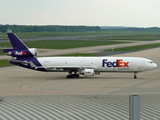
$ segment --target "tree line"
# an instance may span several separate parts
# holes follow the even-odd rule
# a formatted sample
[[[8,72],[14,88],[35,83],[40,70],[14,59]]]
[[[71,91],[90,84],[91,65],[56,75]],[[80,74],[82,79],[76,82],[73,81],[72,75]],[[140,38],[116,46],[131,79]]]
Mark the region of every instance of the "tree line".
[[[132,27],[109,27],[105,26],[107,27],[101,27],[102,29],[102,31],[111,31],[109,30],[118,31],[126,31],[139,32],[160,32],[160,28],[158,27],[152,27],[146,28]]]
[[[110,26],[101,26],[103,27],[97,26],[71,26],[55,25],[43,25],[45,26],[31,25],[2,25],[0,23],[0,32],[7,32],[8,29],[12,30],[14,32],[88,32],[105,31],[132,31],[132,32],[134,31],[139,32],[137,31],[142,32],[160,32],[160,28],[158,27],[143,28],[135,27],[122,27],[114,26],[116,27]]]
[[[32,25],[26,26],[28,25],[0,25],[0,32],[7,32],[8,29],[12,30],[14,32],[85,32],[96,31],[100,31],[101,29],[101,27],[97,26],[68,26],[52,25],[40,26]]]

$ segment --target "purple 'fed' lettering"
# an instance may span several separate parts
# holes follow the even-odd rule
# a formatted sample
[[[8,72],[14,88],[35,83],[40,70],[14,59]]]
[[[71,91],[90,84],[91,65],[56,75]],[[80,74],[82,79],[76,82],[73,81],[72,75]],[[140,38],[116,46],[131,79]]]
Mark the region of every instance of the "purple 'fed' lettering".
[[[117,59],[116,62],[112,62],[107,60],[108,59],[103,59],[102,62],[102,67],[129,67],[128,63],[129,65],[129,62],[123,62],[123,60],[121,59]]]

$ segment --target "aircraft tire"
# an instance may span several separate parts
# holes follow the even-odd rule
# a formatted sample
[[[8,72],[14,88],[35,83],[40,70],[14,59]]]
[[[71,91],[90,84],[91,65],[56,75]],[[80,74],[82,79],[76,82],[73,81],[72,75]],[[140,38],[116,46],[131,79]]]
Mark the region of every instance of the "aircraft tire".
[[[79,74],[73,74],[71,75],[67,75],[66,78],[79,78]]]
[[[134,76],[134,79],[137,79],[137,76]]]
[[[75,78],[79,78],[79,74],[74,75],[77,77]]]
[[[72,73],[71,78],[75,78],[76,77],[74,73],[73,75]]]
[[[66,78],[71,78],[71,75],[67,75]]]

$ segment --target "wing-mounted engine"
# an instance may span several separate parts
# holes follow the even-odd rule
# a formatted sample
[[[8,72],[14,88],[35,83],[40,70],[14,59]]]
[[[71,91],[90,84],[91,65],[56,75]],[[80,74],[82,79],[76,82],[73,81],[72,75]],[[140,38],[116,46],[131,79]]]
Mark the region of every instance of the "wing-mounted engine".
[[[85,69],[81,71],[80,74],[82,74],[86,76],[94,76],[95,72],[94,74],[94,69]]]
[[[4,53],[6,53],[6,55],[14,57],[32,57],[37,56],[38,50],[35,48],[30,48],[28,49],[21,50],[13,49],[6,49],[5,48]]]

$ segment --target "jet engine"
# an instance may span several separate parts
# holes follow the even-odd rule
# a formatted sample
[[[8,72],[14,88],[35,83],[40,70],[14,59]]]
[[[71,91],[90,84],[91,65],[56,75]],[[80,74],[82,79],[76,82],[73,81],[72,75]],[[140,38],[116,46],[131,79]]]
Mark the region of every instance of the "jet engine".
[[[94,76],[95,72],[94,74],[94,69],[85,69],[81,71],[80,74],[82,74],[86,76]]]

